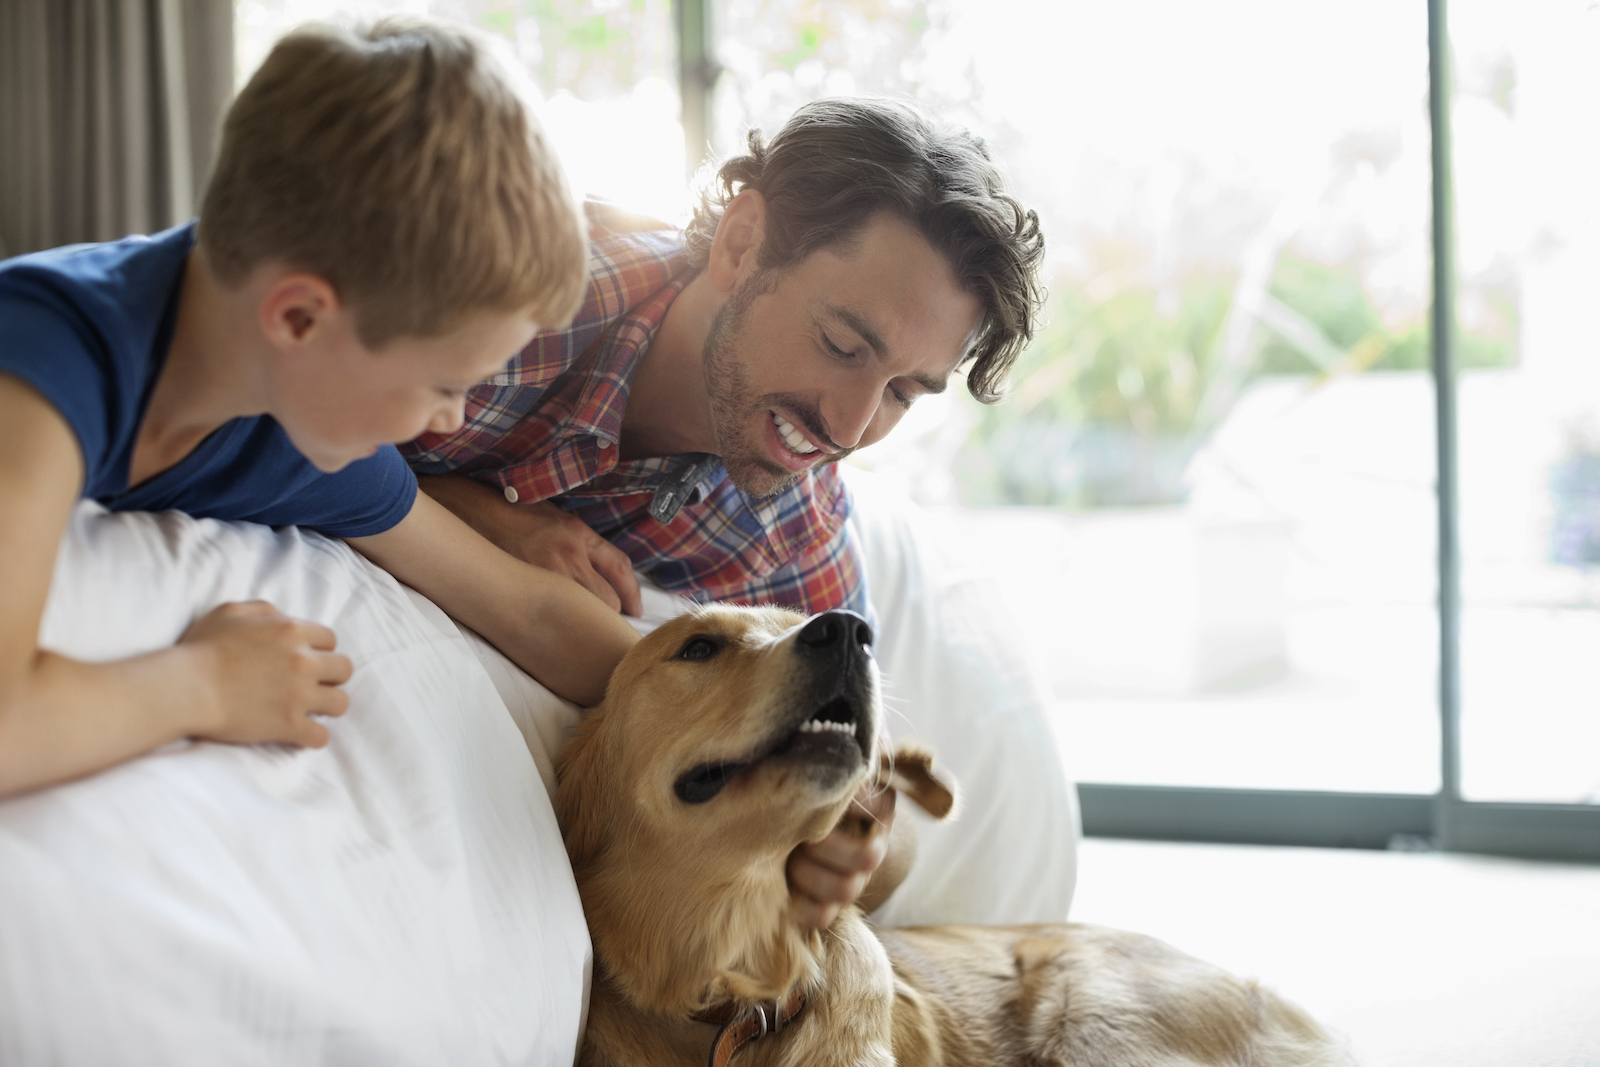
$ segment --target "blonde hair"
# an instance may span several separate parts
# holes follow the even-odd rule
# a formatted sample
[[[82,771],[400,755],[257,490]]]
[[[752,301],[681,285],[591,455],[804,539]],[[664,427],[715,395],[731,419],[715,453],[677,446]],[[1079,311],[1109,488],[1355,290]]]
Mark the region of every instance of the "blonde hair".
[[[281,39],[229,109],[215,170],[201,207],[198,242],[220,282],[236,286],[261,263],[278,261],[323,277],[353,310],[362,342],[373,350],[398,336],[437,337],[478,311],[526,311],[542,329],[564,326],[577,309],[587,282],[586,227],[555,156],[504,67],[471,32],[422,18],[391,18],[358,28],[304,26]]]

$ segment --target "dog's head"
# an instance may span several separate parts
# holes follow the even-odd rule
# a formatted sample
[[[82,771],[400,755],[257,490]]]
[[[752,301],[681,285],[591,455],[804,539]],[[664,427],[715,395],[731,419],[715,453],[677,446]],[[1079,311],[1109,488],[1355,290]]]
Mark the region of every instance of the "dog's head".
[[[615,670],[604,702],[590,712],[559,760],[558,811],[603,973],[642,1009],[683,1014],[727,999],[770,1000],[816,974],[820,938],[790,915],[785,860],[798,844],[827,836],[875,765],[880,712],[869,625],[851,612],[834,611],[807,619],[783,610],[710,606],[673,620],[644,638]]]

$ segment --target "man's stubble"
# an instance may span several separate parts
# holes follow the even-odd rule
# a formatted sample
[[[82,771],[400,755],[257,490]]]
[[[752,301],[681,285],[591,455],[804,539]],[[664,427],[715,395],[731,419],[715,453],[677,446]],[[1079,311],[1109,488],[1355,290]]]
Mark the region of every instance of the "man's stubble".
[[[797,484],[805,472],[794,472],[771,460],[759,440],[750,440],[749,425],[767,417],[768,409],[783,408],[800,418],[814,435],[823,436],[820,417],[809,403],[785,394],[770,394],[752,399],[746,367],[740,355],[749,351],[750,338],[746,336],[747,313],[757,297],[771,291],[773,280],[765,270],[747,279],[729,298],[712,321],[703,350],[703,375],[717,451],[732,482],[743,492],[758,499],[777,496]],[[848,450],[832,455],[826,462],[838,462]]]

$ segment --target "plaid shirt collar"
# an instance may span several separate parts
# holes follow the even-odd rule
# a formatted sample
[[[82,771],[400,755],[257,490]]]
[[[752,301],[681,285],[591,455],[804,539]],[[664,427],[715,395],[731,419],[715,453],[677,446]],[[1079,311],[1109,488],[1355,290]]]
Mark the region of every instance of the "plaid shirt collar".
[[[692,276],[693,271],[684,271],[626,314],[601,341],[592,367],[584,368],[573,408],[567,416],[561,436],[567,439],[586,436],[594,438],[610,456],[599,474],[617,466],[617,450],[603,446],[620,441],[623,417],[639,361],[652,342],[670,308]],[[555,380],[547,362],[524,367],[521,362],[533,346],[512,360],[504,373],[490,380],[495,384],[548,388]]]

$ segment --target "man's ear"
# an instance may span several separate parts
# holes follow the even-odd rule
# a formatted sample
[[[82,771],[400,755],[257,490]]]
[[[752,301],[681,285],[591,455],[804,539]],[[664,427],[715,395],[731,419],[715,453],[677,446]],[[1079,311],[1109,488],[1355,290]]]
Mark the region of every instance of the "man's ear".
[[[295,272],[283,274],[269,283],[258,305],[258,324],[267,340],[282,353],[304,347],[341,308],[337,294],[326,280],[309,273]]]
[[[899,747],[891,754],[885,752],[880,755],[880,776],[889,785],[910,797],[931,816],[938,819],[950,817],[956,806],[955,791],[933,775],[933,752],[918,745],[908,744]]]
[[[730,293],[758,268],[759,255],[765,233],[766,207],[764,196],[755,190],[745,189],[732,198],[725,207],[714,237],[707,265],[707,277],[720,292]]]

